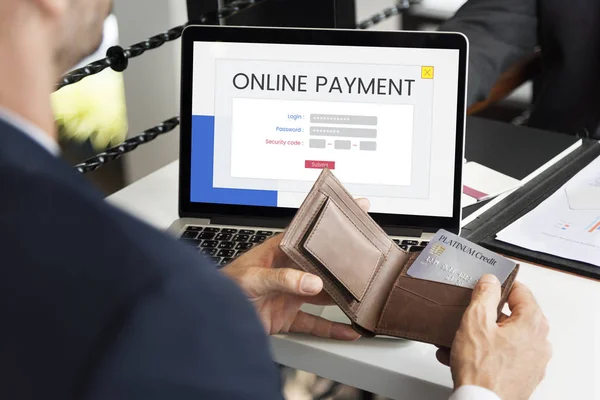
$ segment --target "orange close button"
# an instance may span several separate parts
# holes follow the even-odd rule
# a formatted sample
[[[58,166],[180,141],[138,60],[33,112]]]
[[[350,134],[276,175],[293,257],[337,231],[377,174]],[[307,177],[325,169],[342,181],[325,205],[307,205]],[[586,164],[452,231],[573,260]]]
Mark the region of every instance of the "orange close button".
[[[305,163],[305,168],[310,169],[322,169],[327,168],[331,170],[335,170],[335,162],[331,161],[320,161],[306,160]]]

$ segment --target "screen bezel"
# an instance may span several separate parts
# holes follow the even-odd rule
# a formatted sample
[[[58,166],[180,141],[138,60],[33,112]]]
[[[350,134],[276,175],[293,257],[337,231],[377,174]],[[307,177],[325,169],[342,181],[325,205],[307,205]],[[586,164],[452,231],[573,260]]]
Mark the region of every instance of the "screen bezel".
[[[218,215],[272,219],[290,220],[298,209],[251,206],[229,205],[191,202],[191,155],[194,42],[220,42],[350,46],[444,49],[459,49],[459,76],[457,100],[455,174],[454,200],[452,217],[421,216],[377,213],[370,214],[375,221],[384,228],[391,227],[417,228],[426,231],[436,231],[441,228],[456,233],[460,232],[461,212],[462,180],[466,111],[465,97],[467,76],[468,42],[466,37],[459,33],[433,32],[379,31],[295,28],[244,27],[221,26],[201,26],[191,25],[185,28],[182,36],[180,140],[179,181],[179,217],[208,218]]]

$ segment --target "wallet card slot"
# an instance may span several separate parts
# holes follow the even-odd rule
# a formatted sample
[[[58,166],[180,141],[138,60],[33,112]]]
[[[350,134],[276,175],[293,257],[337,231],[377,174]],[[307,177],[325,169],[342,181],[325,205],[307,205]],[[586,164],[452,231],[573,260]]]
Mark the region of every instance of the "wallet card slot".
[[[314,226],[309,231],[310,233],[303,244],[303,248],[313,257],[358,301],[362,301],[379,267],[384,259],[384,255],[379,249],[369,238],[330,197],[326,202]]]
[[[471,300],[472,293],[471,289],[443,283],[424,280],[408,276],[403,272],[396,282],[394,287],[402,289],[435,304],[442,306],[468,306]]]
[[[316,267],[316,272],[323,280],[326,286],[333,286],[333,289],[337,292],[337,296],[341,296],[345,304],[349,304],[355,300],[354,296],[350,293],[328,269],[324,267],[320,261],[309,252],[302,247],[302,254],[310,263]],[[310,236],[318,222],[319,218],[314,218],[311,223],[307,228],[305,234],[300,243],[303,245]],[[329,197],[322,193],[325,197],[321,205],[320,210],[319,208],[314,216],[320,216],[328,203]]]
[[[450,347],[465,310],[467,306],[461,305],[453,305],[451,300],[446,306],[438,304],[401,287],[396,286],[392,291],[380,319],[377,329],[377,334],[396,336]]]

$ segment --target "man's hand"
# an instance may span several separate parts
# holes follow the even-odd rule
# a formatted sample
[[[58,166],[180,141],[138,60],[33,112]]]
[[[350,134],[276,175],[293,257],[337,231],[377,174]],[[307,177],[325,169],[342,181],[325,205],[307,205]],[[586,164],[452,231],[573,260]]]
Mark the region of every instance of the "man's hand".
[[[278,248],[283,235],[278,235],[249,251],[221,270],[234,280],[246,293],[249,298],[254,304],[268,333],[273,334],[292,332],[309,334],[320,337],[351,341],[359,338],[358,334],[348,325],[336,323],[300,311],[300,307],[305,303],[320,305],[332,305],[334,301],[323,291],[323,281],[317,276],[297,270],[296,265]],[[367,211],[369,207],[368,200],[358,199],[358,203],[363,210]]]
[[[438,359],[444,363],[449,362],[452,372],[455,388],[467,385],[479,386],[494,391],[502,400],[528,399],[544,377],[547,364],[551,358],[552,350],[547,338],[549,331],[549,324],[529,289],[519,282],[515,282],[508,299],[511,316],[502,315],[497,323],[497,308],[501,298],[501,285],[494,275],[485,275],[479,282],[473,292],[472,301],[464,315],[452,347],[449,360],[447,350],[438,350]]]

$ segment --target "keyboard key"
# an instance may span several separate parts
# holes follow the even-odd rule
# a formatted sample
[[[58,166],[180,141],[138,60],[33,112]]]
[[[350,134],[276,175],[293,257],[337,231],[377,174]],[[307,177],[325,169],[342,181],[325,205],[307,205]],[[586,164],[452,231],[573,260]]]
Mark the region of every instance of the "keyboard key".
[[[221,242],[219,245],[219,249],[234,249],[235,247],[235,243],[233,242]]]
[[[251,243],[263,243],[267,238],[266,236],[262,236],[256,235],[257,236],[252,236],[249,241]]]
[[[231,240],[232,236],[232,234],[227,234],[219,233],[215,238],[215,240],[223,241],[227,241]]]
[[[393,239],[393,240],[396,244],[400,244],[400,241],[397,239]]]
[[[192,231],[187,231],[183,233],[181,237],[184,239],[194,239],[198,236],[198,232]]]
[[[210,260],[214,263],[218,265],[221,263],[221,258],[219,257],[209,257]]]
[[[199,226],[187,226],[186,229],[186,231],[193,231],[198,232],[202,231],[203,228]]]
[[[233,257],[236,252],[235,250],[222,250],[216,255],[220,257],[225,257],[229,258]]]
[[[413,246],[410,248],[410,252],[420,252],[424,250],[426,248],[422,246]]]
[[[234,235],[233,241],[238,242],[247,242],[250,236],[248,235],[243,234],[239,234],[235,236]]]
[[[210,233],[212,232],[203,231],[198,237],[198,238],[206,240],[212,240],[217,235],[214,233]]]
[[[234,257],[235,258],[236,258],[242,255],[247,251],[245,250],[239,250],[241,251],[237,251]]]
[[[265,236],[269,237],[274,235],[274,232],[272,231],[259,231],[255,234],[258,235]]]
[[[228,229],[222,229],[222,231],[220,232],[227,234],[234,234],[238,232],[238,230],[236,229],[232,229],[226,228]]]
[[[236,250],[247,250],[253,247],[253,244],[251,243],[238,243],[236,247]]]
[[[403,250],[408,251],[408,246],[406,245],[400,245],[400,248]]]
[[[218,242],[213,240],[204,240],[200,246],[202,248],[215,248],[218,246]]]
[[[253,230],[241,230],[240,229],[239,234],[244,235],[254,235],[255,233],[255,231]]]
[[[410,240],[403,240],[402,243],[404,245],[414,246],[418,246],[419,244],[419,242],[418,241]]]
[[[219,228],[214,228],[206,227],[208,228],[204,228],[204,232],[215,233],[217,233],[221,231],[221,229]]]
[[[221,265],[225,265],[229,263],[234,260],[231,258],[223,258],[221,262]]]
[[[421,242],[420,246],[427,247],[425,246],[429,245],[429,242],[428,241],[425,241]]]
[[[181,242],[187,244],[185,245],[189,245],[193,247],[198,247],[199,243],[196,239],[182,238],[180,238],[180,240]]]
[[[216,256],[218,249],[214,248],[210,249],[205,249],[201,250],[201,254],[203,255],[212,256]]]

